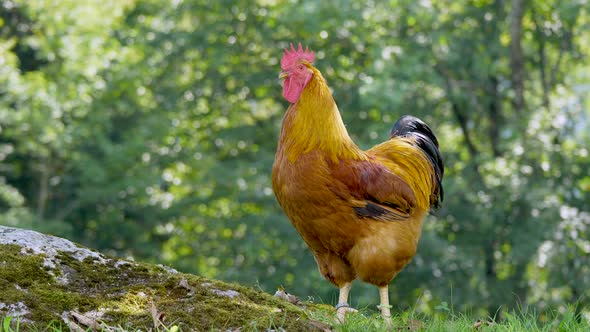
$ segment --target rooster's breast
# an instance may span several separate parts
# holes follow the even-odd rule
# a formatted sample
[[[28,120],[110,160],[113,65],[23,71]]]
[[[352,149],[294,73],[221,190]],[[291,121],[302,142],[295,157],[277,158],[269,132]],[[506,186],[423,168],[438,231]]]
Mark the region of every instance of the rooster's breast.
[[[302,155],[293,163],[286,159],[278,156],[273,167],[273,188],[278,201],[293,225],[311,249],[315,251],[329,251],[344,254],[350,249],[362,234],[359,230],[359,220],[352,207],[348,204],[331,189],[335,184],[329,168],[328,161],[321,153],[313,151]]]

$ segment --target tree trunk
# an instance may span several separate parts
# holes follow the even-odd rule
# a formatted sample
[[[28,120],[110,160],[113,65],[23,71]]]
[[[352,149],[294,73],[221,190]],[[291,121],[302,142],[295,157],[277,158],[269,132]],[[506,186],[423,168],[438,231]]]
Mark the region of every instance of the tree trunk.
[[[516,113],[522,113],[525,107],[524,94],[524,60],[521,42],[522,40],[522,21],[524,13],[524,9],[525,5],[524,0],[512,0],[511,5],[512,9],[510,15],[510,33],[511,39],[510,46],[511,78],[512,84],[515,94],[514,102],[513,102]]]
[[[549,82],[546,73],[547,65],[545,45],[545,37],[542,26],[538,21],[538,18],[536,13],[533,8],[533,20],[535,27],[535,32],[538,42],[539,67],[541,83],[543,91],[542,100],[543,106],[548,110],[550,105],[549,98]]]
[[[488,313],[491,317],[499,318],[501,304],[499,300],[499,294],[497,294],[499,286],[497,275],[496,266],[496,261],[494,255],[496,245],[495,241],[487,241],[483,246],[484,253],[485,271],[485,285],[489,291],[490,295],[488,299],[486,304]]]
[[[500,142],[500,137],[499,132],[502,125],[502,120],[501,97],[498,93],[498,79],[494,76],[490,76],[489,81],[489,86],[490,98],[488,106],[488,115],[490,124],[489,128],[489,132],[491,148],[494,157],[498,157],[501,155]]]
[[[40,165],[39,172],[40,170],[39,185],[37,203],[36,214],[38,219],[42,220],[45,214],[46,204],[49,197],[49,174],[50,176],[49,166],[47,162]]]

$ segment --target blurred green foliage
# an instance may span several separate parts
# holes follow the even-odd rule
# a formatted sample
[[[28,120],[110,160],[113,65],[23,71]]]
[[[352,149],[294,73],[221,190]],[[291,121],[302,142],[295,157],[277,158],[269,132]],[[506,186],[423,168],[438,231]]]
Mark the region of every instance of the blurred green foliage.
[[[402,114],[414,114],[432,125],[439,139],[446,164],[444,206],[427,221],[417,258],[392,283],[393,300],[397,309],[415,305],[421,312],[434,313],[436,304],[446,300],[456,309],[493,313],[498,309],[530,304],[541,310],[577,301],[583,305],[590,303],[590,97],[590,17],[586,1],[408,1],[244,1],[158,0],[46,1],[0,0],[0,223],[39,230],[63,236],[111,254],[173,265],[180,270],[261,287],[271,293],[280,284],[299,296],[332,302],[336,290],[318,274],[312,257],[275,202],[269,178],[281,118],[286,106],[277,77],[282,50],[290,42],[302,42],[317,53],[316,65],[327,78],[352,137],[365,149],[385,139],[392,123]],[[358,284],[352,291],[354,305],[376,304],[376,289]],[[514,14],[518,4],[523,7],[522,15]]]

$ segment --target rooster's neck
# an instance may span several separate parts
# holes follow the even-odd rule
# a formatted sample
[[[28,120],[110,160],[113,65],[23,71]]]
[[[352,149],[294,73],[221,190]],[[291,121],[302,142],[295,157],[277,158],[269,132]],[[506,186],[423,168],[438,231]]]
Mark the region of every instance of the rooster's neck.
[[[348,134],[336,104],[324,79],[319,71],[314,69],[314,75],[303,91],[298,101],[290,106],[285,116],[281,133],[280,143],[285,150],[290,161],[295,162],[300,155],[315,150],[320,150],[328,157],[335,161],[342,159],[362,159],[366,158],[364,153],[352,140]]]

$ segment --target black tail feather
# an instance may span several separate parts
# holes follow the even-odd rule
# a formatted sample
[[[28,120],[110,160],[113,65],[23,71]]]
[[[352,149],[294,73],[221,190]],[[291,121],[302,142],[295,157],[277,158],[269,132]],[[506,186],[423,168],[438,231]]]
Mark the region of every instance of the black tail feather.
[[[421,120],[413,116],[408,115],[404,115],[394,124],[389,137],[412,137],[416,139],[416,145],[426,154],[430,161],[434,170],[437,183],[437,190],[433,193],[434,199],[432,204],[435,208],[439,208],[444,198],[444,194],[443,190],[442,181],[444,174],[444,166],[442,157],[439,150],[438,140],[428,125]]]

